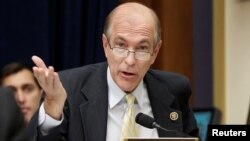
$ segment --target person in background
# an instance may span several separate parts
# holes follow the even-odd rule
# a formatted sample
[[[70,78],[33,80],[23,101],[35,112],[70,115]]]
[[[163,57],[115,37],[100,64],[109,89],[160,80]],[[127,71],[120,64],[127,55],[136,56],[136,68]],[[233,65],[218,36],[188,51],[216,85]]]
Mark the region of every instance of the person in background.
[[[23,114],[25,123],[28,124],[32,117],[34,113],[38,110],[40,103],[41,98],[42,96],[42,92],[43,92],[36,78],[35,78],[31,68],[22,63],[17,62],[13,62],[13,63],[8,64],[3,67],[0,74],[0,86],[11,88],[15,93],[15,98],[19,107],[20,107]]]
[[[4,87],[0,87],[0,132],[0,141],[28,141],[30,140],[27,129],[24,122],[23,116],[15,100],[13,91],[10,89]]]
[[[94,64],[58,72],[57,73],[51,65],[47,67],[42,59],[34,55],[32,59],[36,66],[33,67],[33,71],[41,86],[46,94],[43,102],[36,117],[37,121],[36,124],[29,127],[34,131],[32,135],[39,140],[54,141],[60,140],[75,141],[118,141],[128,137],[182,137],[185,135],[192,137],[199,137],[199,131],[192,110],[189,106],[189,100],[191,93],[191,89],[187,78],[179,74],[156,70],[150,68],[157,56],[162,43],[161,36],[161,29],[159,19],[153,10],[139,3],[130,2],[119,5],[108,16],[105,22],[102,38],[103,47],[107,62]],[[133,116],[139,113],[143,113],[149,115],[155,119],[156,123],[170,130],[166,131],[159,129],[149,129],[135,123]],[[129,125],[134,125],[130,133],[124,131],[130,127],[126,126],[129,120]]]

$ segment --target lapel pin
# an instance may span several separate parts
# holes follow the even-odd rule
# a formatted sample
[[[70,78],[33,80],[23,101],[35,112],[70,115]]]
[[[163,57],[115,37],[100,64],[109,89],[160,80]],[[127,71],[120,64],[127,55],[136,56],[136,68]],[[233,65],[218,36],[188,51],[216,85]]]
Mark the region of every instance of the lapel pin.
[[[170,119],[174,121],[178,119],[178,113],[176,112],[171,112],[170,115]]]

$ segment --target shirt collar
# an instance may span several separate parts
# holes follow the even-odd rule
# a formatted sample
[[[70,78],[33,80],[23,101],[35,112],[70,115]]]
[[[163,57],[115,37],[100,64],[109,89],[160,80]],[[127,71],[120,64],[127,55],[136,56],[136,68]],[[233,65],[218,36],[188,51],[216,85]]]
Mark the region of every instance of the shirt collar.
[[[108,66],[107,75],[108,88],[108,92],[109,108],[111,109],[115,106],[121,101],[123,100],[126,94],[125,92],[121,90],[111,77],[110,69]],[[132,93],[135,96],[136,100],[140,107],[141,107],[143,103],[142,99],[143,100],[144,95],[146,95],[146,89],[144,85],[142,80],[137,87]]]

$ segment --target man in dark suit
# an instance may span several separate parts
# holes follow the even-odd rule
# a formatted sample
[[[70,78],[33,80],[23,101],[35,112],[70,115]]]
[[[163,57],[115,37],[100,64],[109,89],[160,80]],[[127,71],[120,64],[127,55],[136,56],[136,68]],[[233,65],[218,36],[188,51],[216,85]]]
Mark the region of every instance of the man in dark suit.
[[[167,132],[159,129],[148,129],[137,124],[135,128],[137,133],[132,136],[141,137],[172,137],[188,135],[198,137],[198,128],[193,114],[188,103],[191,92],[188,80],[182,75],[150,69],[156,58],[161,46],[161,31],[159,19],[153,11],[147,7],[138,3],[125,3],[114,9],[107,18],[104,27],[104,32],[102,36],[103,47],[107,59],[107,63],[101,63],[68,70],[57,73],[52,66],[47,67],[41,58],[34,56],[31,58],[36,65],[33,69],[35,75],[46,94],[45,99],[40,108],[38,117],[34,118],[34,124],[38,122],[39,126],[31,126],[31,129],[39,129],[33,135],[42,140],[96,141],[115,141],[122,140],[125,135],[123,131],[123,119],[127,116],[126,109],[128,106],[125,97],[130,96],[135,97],[135,101],[132,106],[136,113],[142,112],[155,118],[156,122],[162,126],[171,130]],[[132,125],[133,119],[130,125]]]
[[[6,65],[1,69],[0,76],[0,86],[11,88],[14,92],[16,101],[22,112],[24,116],[24,120],[26,124],[27,125],[35,112],[38,110],[42,96],[42,90],[37,81],[35,77],[31,68],[20,62],[13,62]]]
[[[26,129],[26,127],[24,123],[23,116],[15,100],[13,92],[11,89],[4,88],[0,87],[0,131],[0,141],[29,141],[29,138],[28,133]]]

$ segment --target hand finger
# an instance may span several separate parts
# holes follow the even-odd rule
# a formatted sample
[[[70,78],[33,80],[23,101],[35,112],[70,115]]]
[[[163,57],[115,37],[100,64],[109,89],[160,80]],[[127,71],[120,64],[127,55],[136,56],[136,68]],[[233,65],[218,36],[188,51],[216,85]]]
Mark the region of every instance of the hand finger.
[[[33,73],[36,78],[39,79],[39,74],[40,76],[39,69],[39,68],[35,66],[31,69],[33,69]]]
[[[32,60],[36,65],[36,66],[47,70],[47,68],[44,62],[40,57],[36,56],[32,56]]]
[[[36,67],[33,67],[33,72],[36,78],[43,89],[45,88],[46,80],[45,72],[44,69]]]
[[[54,88],[58,88],[63,87],[59,77],[58,73],[54,73],[54,86],[53,84]]]
[[[53,83],[54,77],[54,69],[51,65],[50,67],[49,65],[48,70],[46,73],[46,85],[47,85],[49,89],[53,89],[53,87],[54,83],[53,85],[54,81]]]

